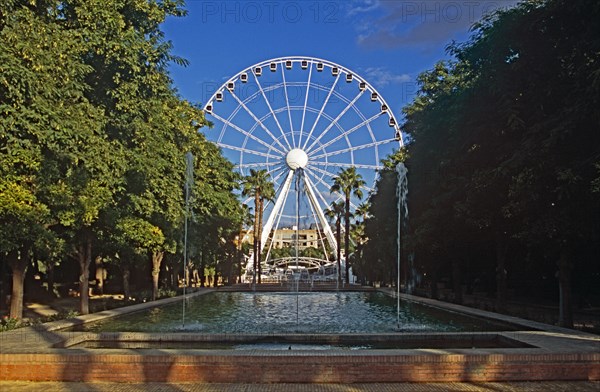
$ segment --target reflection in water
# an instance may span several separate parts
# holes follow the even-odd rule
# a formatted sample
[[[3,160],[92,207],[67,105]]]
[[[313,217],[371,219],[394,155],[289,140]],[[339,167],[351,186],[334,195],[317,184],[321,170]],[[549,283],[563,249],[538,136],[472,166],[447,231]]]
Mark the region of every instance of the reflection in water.
[[[259,334],[282,333],[380,333],[397,332],[396,323],[396,300],[378,292],[339,292],[335,293],[317,292],[299,293],[299,323],[296,322],[296,293],[265,293],[231,292],[229,293],[211,293],[190,299],[186,312],[186,325],[184,330],[181,326],[181,304],[174,304],[97,323],[84,327],[90,331],[128,331],[132,332],[193,331],[205,333],[255,333]],[[409,332],[424,332],[481,331],[506,330],[506,326],[499,326],[465,316],[415,304],[403,303],[400,315],[401,330]]]

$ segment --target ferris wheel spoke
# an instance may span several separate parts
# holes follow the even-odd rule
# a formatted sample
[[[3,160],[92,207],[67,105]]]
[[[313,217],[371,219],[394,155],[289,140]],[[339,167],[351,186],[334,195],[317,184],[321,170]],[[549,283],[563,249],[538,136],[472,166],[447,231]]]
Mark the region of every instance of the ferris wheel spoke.
[[[322,176],[317,175],[313,170],[313,169],[317,169],[313,167],[312,169],[307,168],[303,169],[310,174],[314,179],[317,182],[322,185],[329,191],[331,187],[331,184],[326,183],[322,178]],[[317,193],[323,202],[326,207],[328,204],[322,195],[322,192],[317,192]],[[332,192],[337,196],[339,197],[335,200],[338,200],[343,199],[343,195],[340,193],[336,191],[337,192]]]
[[[369,148],[374,147],[392,142],[396,140],[395,138],[383,140],[351,147],[339,150],[327,152],[323,154],[311,156],[312,159],[316,159],[338,155],[343,153],[356,151]]]
[[[345,168],[349,168],[354,167],[358,168],[374,170],[378,170],[382,168],[382,166],[380,165],[355,164],[347,163],[332,162],[322,161],[317,161],[311,160],[311,165],[330,166]]]
[[[365,90],[362,90],[356,95],[354,99],[347,104],[347,105],[329,125],[325,129],[306,149],[307,152],[311,151],[312,148],[320,141],[322,137],[326,135],[333,126],[338,123],[341,118],[349,109],[353,107],[360,97],[361,97]]]
[[[263,98],[269,110],[279,129],[289,149],[292,149],[291,145],[277,117],[276,116],[272,107],[259,80],[258,79],[258,78],[254,72],[252,72],[253,77],[254,75],[254,80],[255,80]]]
[[[338,82],[340,78],[341,73],[339,74],[338,74],[331,88],[328,93],[324,102],[313,124],[304,144],[302,147],[303,151],[305,149],[321,117],[323,112],[329,101],[331,96],[333,93]]]
[[[307,107],[311,83],[313,66],[312,68],[312,65],[309,69],[308,79],[307,82],[305,99],[303,109],[301,124],[299,132],[300,132],[298,146],[302,145],[302,136],[305,120],[306,111]]]
[[[286,173],[287,166],[284,164],[272,171],[272,173],[275,173],[281,170],[281,172],[277,174],[277,175],[273,177],[273,182],[275,182],[276,183],[282,175]]]
[[[313,177],[320,183],[324,185],[328,190],[332,186],[324,181],[323,181],[322,177],[319,176],[312,172]],[[323,176],[331,176],[332,179],[337,174],[333,174],[329,172],[321,170],[315,167],[313,167],[313,169],[325,175]],[[343,194],[339,192],[335,191],[337,192],[331,192],[338,196],[338,200],[343,200],[345,199]],[[357,205],[352,201],[350,201],[350,204],[353,209],[357,209]],[[312,169],[308,170],[311,171]],[[307,170],[309,169],[304,169]]]
[[[325,244],[325,239],[323,235],[325,231],[325,225],[329,226],[330,230],[331,228],[328,222],[324,222],[326,223],[321,223],[322,230],[317,230],[318,239],[317,242],[320,242],[321,245],[325,256],[326,261],[329,262],[329,258],[327,252]],[[310,207],[314,221],[318,223],[320,218],[317,215],[316,206],[313,205],[313,203],[308,203]]]
[[[290,124],[290,133],[292,141],[292,145],[296,148],[296,143],[294,135],[294,130],[292,120],[290,105],[289,100],[285,75],[285,71],[282,69],[281,73],[282,75],[283,86],[285,99],[289,122]]]
[[[331,179],[336,176],[336,174],[322,169],[315,166],[310,170],[313,170],[322,174],[328,178]],[[329,184],[327,185],[331,186],[331,184]],[[328,183],[324,183],[326,184]]]
[[[275,142],[278,144],[285,150],[286,148],[271,132],[253,112],[249,109],[245,103],[241,101],[239,97],[232,91],[227,90],[229,91],[229,92],[234,98],[244,109],[261,127],[273,140]]]
[[[235,165],[239,168],[258,168],[274,166],[283,164],[282,163],[281,159],[280,161],[266,162],[258,162],[246,163],[242,163]]]
[[[262,152],[240,147],[227,144],[223,143],[218,143],[218,146],[222,148],[228,149],[241,152],[264,157],[274,159],[281,159],[281,156],[277,156]]]
[[[265,223],[263,232],[261,236],[261,247],[260,251],[262,252],[264,245],[266,242],[271,231],[272,227],[277,215],[279,214],[280,210],[283,210],[284,203],[287,198],[291,185],[294,174],[293,170],[289,170],[288,175],[284,183],[274,204],[273,209]]]
[[[289,171],[289,168],[280,167],[273,171],[273,172],[281,170],[282,170],[277,176],[272,178],[272,182],[276,184],[279,179],[280,178]],[[279,193],[282,188],[283,184],[280,184],[275,191],[275,195],[279,194]],[[281,169],[286,169],[284,170]]]
[[[315,194],[320,196],[322,198],[321,192],[315,192],[315,187],[310,178],[310,176],[307,176],[305,172],[303,177],[305,188],[309,196],[310,204],[312,204],[318,215],[321,225],[326,236],[329,242],[332,249],[337,253],[337,247],[338,245],[335,240],[331,227],[328,223],[324,215],[322,207],[321,208],[320,203]],[[324,202],[324,206],[328,206],[326,202]]]
[[[272,232],[273,233],[271,239],[270,245],[266,255],[265,259],[268,263],[270,257],[270,253],[273,247],[273,246],[275,239],[275,234],[279,228],[280,222],[283,215],[283,208],[282,208],[277,216],[274,228]]]
[[[252,134],[226,119],[225,119],[217,114],[213,113],[211,115],[228,126],[234,129],[249,138],[261,144],[266,147],[275,151],[283,155],[284,155],[284,152],[276,148],[272,145],[270,145],[261,139]]]
[[[363,121],[352,128],[342,133],[326,143],[319,146],[319,148],[312,151],[312,154],[308,153],[309,157],[314,158],[313,154],[316,152],[321,150],[326,151],[325,148],[336,142],[341,139],[346,137],[354,132],[359,129],[367,125],[371,122],[375,120],[383,114],[379,113]]]
[[[330,178],[332,178],[338,175],[338,173],[333,173],[325,169],[322,169],[315,166],[313,169],[318,172]],[[368,191],[368,192],[372,192],[373,188],[363,185],[362,188]],[[345,167],[355,167],[359,167],[355,165],[348,165]],[[336,164],[332,165],[335,166],[335,165]]]

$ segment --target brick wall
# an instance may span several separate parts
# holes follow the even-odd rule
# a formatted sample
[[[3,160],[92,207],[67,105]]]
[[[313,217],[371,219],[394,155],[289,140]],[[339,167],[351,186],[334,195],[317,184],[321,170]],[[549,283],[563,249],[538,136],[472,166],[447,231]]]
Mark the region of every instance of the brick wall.
[[[164,381],[230,383],[234,382],[263,383],[293,382],[350,383],[380,382],[491,381],[547,380],[587,380],[600,381],[600,354],[557,354],[461,355],[457,354],[441,355],[380,355],[376,354],[360,355],[323,355],[304,353],[296,355],[280,354],[180,355],[163,351],[148,350],[147,354],[91,354],[83,350],[60,350],[61,354],[0,354],[0,380],[59,381],[166,382]]]

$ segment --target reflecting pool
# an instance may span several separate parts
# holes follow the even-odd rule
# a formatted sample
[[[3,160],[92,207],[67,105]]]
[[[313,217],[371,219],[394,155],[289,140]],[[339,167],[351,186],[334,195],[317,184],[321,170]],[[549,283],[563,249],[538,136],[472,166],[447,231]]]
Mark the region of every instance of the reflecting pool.
[[[94,332],[194,332],[214,334],[242,333],[247,334],[299,333],[322,334],[383,333],[398,332],[396,321],[396,300],[380,292],[303,292],[299,293],[283,292],[214,292],[187,299],[185,325],[182,324],[182,303],[180,302],[91,324],[86,324],[77,329]],[[506,325],[497,323],[414,303],[404,302],[401,307],[400,322],[402,332],[452,332],[503,331],[516,329]]]

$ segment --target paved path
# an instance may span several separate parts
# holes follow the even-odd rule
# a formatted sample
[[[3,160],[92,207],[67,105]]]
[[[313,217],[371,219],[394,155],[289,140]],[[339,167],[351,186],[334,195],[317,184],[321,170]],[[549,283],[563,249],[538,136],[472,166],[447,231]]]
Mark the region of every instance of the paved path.
[[[519,391],[532,392],[600,392],[600,382],[521,382],[499,383],[427,383],[365,384],[185,384],[167,384],[155,383],[133,384],[111,383],[80,383],[38,382],[0,382],[0,392],[46,392],[50,391],[63,392],[139,392],[143,391],[156,392],[255,392],[388,392],[457,392],[461,391],[470,392],[515,392]]]

